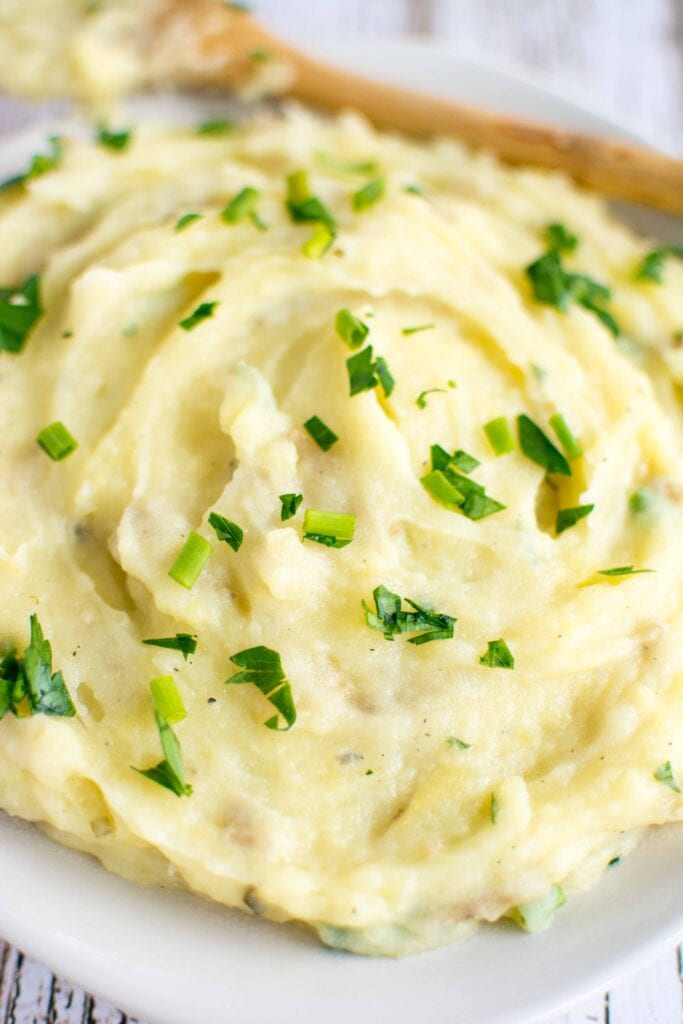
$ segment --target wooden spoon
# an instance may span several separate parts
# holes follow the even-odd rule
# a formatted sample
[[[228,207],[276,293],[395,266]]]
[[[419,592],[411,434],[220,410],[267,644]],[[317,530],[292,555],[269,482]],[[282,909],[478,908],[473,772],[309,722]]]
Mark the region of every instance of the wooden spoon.
[[[449,135],[471,145],[491,150],[507,162],[562,170],[577,181],[611,197],[655,207],[683,215],[683,161],[629,143],[546,126],[472,108],[447,100],[370,80],[342,71],[307,56],[267,32],[248,14],[221,0],[161,0],[152,36],[155,55],[152,64],[163,71],[154,75],[174,84],[207,87],[240,87],[249,81],[259,58],[287,66],[290,72],[286,94],[308,104],[330,110],[354,107],[378,127],[396,129],[418,136]]]

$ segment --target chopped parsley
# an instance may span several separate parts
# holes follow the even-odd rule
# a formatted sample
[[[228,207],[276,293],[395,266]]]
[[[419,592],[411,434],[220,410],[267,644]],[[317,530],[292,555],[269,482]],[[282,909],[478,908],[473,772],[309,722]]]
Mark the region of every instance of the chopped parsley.
[[[188,332],[196,328],[199,324],[205,320],[213,317],[215,310],[220,303],[215,302],[207,302],[200,304],[192,314],[180,322],[180,327],[184,330]]]
[[[612,298],[610,289],[585,275],[568,272],[563,266],[560,253],[557,249],[550,249],[525,269],[532,287],[534,298],[539,302],[553,306],[562,312],[566,312],[571,302],[575,301],[597,316],[608,330],[616,337],[621,333],[619,325],[604,305]]]
[[[181,700],[176,690],[177,702],[174,695],[175,684],[171,676],[163,679],[154,681],[150,684],[154,708],[154,713],[164,759],[154,767],[147,769],[133,768],[136,772],[170,791],[179,797],[192,795],[192,787],[185,782],[181,751],[179,742],[162,710],[170,708],[181,716],[175,720],[180,720],[185,714],[180,715]]]
[[[617,578],[646,573],[651,573],[655,570],[647,569],[637,569],[632,565],[627,566],[598,570],[598,574],[607,577]]]
[[[453,736],[448,738],[446,742],[448,746],[462,750],[470,749],[472,745],[458,738]]]
[[[515,669],[515,659],[504,639],[497,640],[488,642],[487,651],[480,657],[479,662],[481,665],[493,668]]]
[[[320,223],[316,227],[310,238],[302,244],[301,249],[302,253],[309,259],[316,260],[320,259],[331,247],[335,240],[335,233],[327,225]]]
[[[27,172],[13,177],[0,184],[0,192],[22,185],[45,174],[54,169],[62,162],[64,151],[62,139],[57,136],[49,136],[50,153],[44,154],[37,154],[33,156]]]
[[[515,446],[513,435],[506,417],[501,416],[491,420],[484,425],[483,429],[496,456],[500,456],[512,452]]]
[[[40,279],[38,275],[31,275],[17,289],[7,288],[0,288],[0,350],[15,354],[20,353],[35,326],[44,314],[44,310],[41,304],[40,287]]]
[[[676,245],[670,244],[656,249],[648,253],[637,266],[634,276],[635,281],[646,281],[656,283],[662,283],[664,266],[666,259],[675,258],[683,259],[683,245]]]
[[[327,452],[339,439],[337,435],[317,416],[313,416],[303,424],[304,428],[323,451]]]
[[[180,232],[184,230],[194,222],[203,217],[203,215],[195,212],[189,212],[179,218],[175,225],[174,232]]]
[[[320,165],[328,169],[342,174],[353,175],[370,175],[377,172],[378,164],[373,161],[347,161],[321,151],[317,151],[315,155]]]
[[[566,903],[566,897],[560,884],[554,883],[551,887],[547,895],[538,900],[532,901],[514,908],[509,912],[509,916],[527,932],[536,932],[542,930],[548,925],[555,911]]]
[[[578,522],[589,515],[594,509],[594,503],[587,505],[579,506],[558,510],[556,518],[556,534],[560,534],[573,526]]]
[[[325,546],[340,549],[351,543],[355,534],[356,519],[354,515],[340,513],[336,513],[307,509],[304,518],[303,535],[304,539],[314,541]]]
[[[252,217],[256,211],[256,207],[261,198],[261,192],[253,187],[247,186],[237,193],[227,205],[222,209],[221,217],[224,222],[233,225],[242,221],[248,217]]]
[[[369,182],[353,194],[352,199],[352,207],[355,213],[360,213],[368,209],[374,205],[385,195],[386,189],[386,180],[383,178],[376,178]]]
[[[421,478],[422,485],[433,498],[452,511],[458,511],[471,520],[479,520],[506,508],[503,504],[489,497],[483,487],[465,475],[473,470],[479,463],[466,453],[459,450],[452,456],[439,445],[432,445],[431,450],[431,471]]]
[[[337,333],[349,348],[354,349],[359,348],[368,336],[370,329],[366,324],[354,316],[354,314],[348,309],[344,308],[337,313],[335,324]]]
[[[385,396],[389,397],[393,391],[395,382],[389,370],[385,360],[380,357],[373,361],[373,349],[370,345],[346,361],[351,396],[373,389],[381,384]]]
[[[227,119],[220,118],[205,121],[197,127],[197,134],[201,136],[223,136],[232,133],[235,128],[235,122]]]
[[[38,444],[52,461],[62,461],[74,452],[78,447],[78,443],[73,437],[65,426],[60,422],[56,422],[41,430],[36,439]]]
[[[300,170],[289,175],[287,179],[287,196],[286,205],[292,219],[295,223],[317,223],[325,226],[330,234],[334,235],[336,228],[336,221],[330,212],[320,199],[311,193],[308,173],[304,170]]]
[[[227,684],[238,684],[253,683],[270,702],[278,713],[263,724],[268,728],[277,731],[287,731],[294,725],[297,715],[291,687],[284,673],[279,653],[264,646],[258,646],[243,651],[231,656],[230,661],[243,670],[226,681]],[[284,720],[285,726],[280,725],[280,715]]]
[[[579,243],[579,238],[569,230],[561,223],[551,223],[545,228],[544,236],[549,249],[558,252],[571,252],[575,251]]]
[[[451,616],[426,609],[407,598],[402,599],[414,610],[410,611],[401,611],[401,597],[391,592],[381,584],[372,592],[376,610],[373,612],[364,599],[361,603],[364,610],[366,623],[370,628],[383,633],[386,640],[392,641],[396,635],[411,633],[419,634],[409,638],[408,642],[415,645],[420,645],[436,640],[452,638],[457,620]]]
[[[283,522],[288,520],[294,517],[303,501],[303,495],[295,493],[287,493],[279,496],[281,504],[280,517]]]
[[[207,562],[213,550],[212,545],[204,538],[195,532],[191,532],[169,572],[169,577],[187,590],[191,590],[197,581]]]
[[[227,543],[235,552],[239,551],[244,539],[244,532],[237,524],[212,511],[208,518],[209,525],[213,528],[216,533],[218,540]]]
[[[99,122],[97,127],[96,140],[99,144],[115,152],[123,152],[130,147],[133,136],[132,130],[110,130],[104,122]]]
[[[427,324],[412,326],[403,328],[401,332],[403,336],[409,336],[429,330],[432,330],[436,328],[436,323],[427,323]]]
[[[176,637],[148,639],[142,641],[143,645],[153,646],[166,649],[178,651],[182,654],[185,661],[187,661],[188,657],[196,652],[197,646],[197,642],[196,637],[185,633],[179,633],[174,636]]]
[[[550,418],[549,423],[551,427],[558,439],[568,460],[572,460],[583,456],[583,450],[582,446],[578,440],[573,434],[562,414],[557,413]]]
[[[30,642],[21,659],[13,651],[0,660],[0,719],[9,711],[17,717],[27,717],[37,714],[43,714],[50,717],[74,717],[76,712],[61,672],[52,673],[52,651],[50,643],[45,638],[36,614],[30,617]]]
[[[537,425],[527,415],[523,414],[517,417],[518,434],[520,446],[523,452],[529,459],[542,467],[549,473],[555,473],[567,476],[572,476],[572,471],[567,460]]]
[[[682,791],[674,776],[670,760],[668,760],[658,768],[654,773],[653,777],[658,781],[666,785],[675,792],[680,794]]]
[[[427,398],[430,394],[441,393],[447,393],[447,389],[443,388],[432,388],[421,392],[415,400],[418,407],[423,410],[427,408]],[[448,383],[448,388],[453,389],[456,387],[455,381],[450,380]]]

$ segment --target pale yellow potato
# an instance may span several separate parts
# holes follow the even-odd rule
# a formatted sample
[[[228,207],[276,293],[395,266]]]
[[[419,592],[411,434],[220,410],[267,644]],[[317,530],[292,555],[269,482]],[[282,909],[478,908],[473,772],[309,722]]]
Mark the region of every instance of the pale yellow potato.
[[[682,265],[669,261],[662,285],[634,283],[633,270],[649,247],[614,220],[601,204],[556,175],[507,168],[446,141],[424,146],[376,134],[355,116],[323,123],[294,109],[287,119],[256,122],[223,139],[142,128],[125,154],[72,142],[59,168],[0,196],[0,283],[12,287],[39,271],[46,314],[19,356],[0,352],[0,635],[5,649],[27,644],[29,615],[37,613],[78,710],[76,719],[5,717],[0,724],[0,805],[133,879],[179,886],[278,920],[308,921],[327,943],[361,952],[399,955],[449,941],[477,920],[493,921],[561,885],[569,896],[585,887],[648,826],[682,818],[683,798],[653,775],[668,760],[683,779],[682,521],[681,351],[674,336],[683,324]],[[574,304],[565,314],[533,300],[523,268],[544,250],[544,227],[560,220],[581,238],[565,265],[610,285],[623,336],[616,341],[593,314]],[[495,458],[481,427],[488,419],[525,412],[545,429],[560,410],[586,449],[556,493],[547,488],[542,469],[518,452]],[[470,452],[482,462],[473,475],[506,509],[478,522],[438,505],[420,485],[433,443]],[[368,629],[361,606],[379,584],[458,619],[454,638],[416,646]],[[131,770],[160,760],[148,682],[173,674],[189,714],[176,728],[192,796],[179,798]],[[289,733],[264,728],[274,709],[254,686],[226,686],[234,653],[261,643],[280,653],[299,715]],[[374,390],[349,398],[345,348],[333,325],[343,306],[362,318],[397,382],[388,406]],[[313,226],[292,224],[285,210],[285,175],[303,166],[339,223],[337,241],[320,261],[301,254]],[[365,179],[330,171],[314,155],[321,150],[335,158],[379,162],[387,196],[363,214],[352,213],[351,195]],[[353,513],[357,536],[343,551],[301,540],[305,508]],[[189,593],[167,576],[192,529],[213,542],[213,556]],[[259,211],[269,230],[222,221],[222,207],[247,184],[262,191]],[[52,464],[34,441],[40,429],[62,420],[81,445],[68,460]],[[596,504],[593,514],[557,538],[549,524],[550,504]],[[246,540],[238,553],[218,541],[206,520],[214,510],[243,526]],[[180,632],[197,634],[199,650],[190,660],[140,642]],[[488,642],[503,637],[516,657],[513,671],[479,665]],[[337,433],[340,442],[324,454],[301,427],[315,413]],[[178,326],[202,302],[218,302],[214,315],[189,333]],[[596,570],[631,564],[656,571],[611,583]],[[279,494],[304,494],[297,518],[281,523]],[[635,515],[628,498],[641,485],[655,492],[651,511]],[[204,215],[180,233],[173,230],[179,216],[192,211]],[[421,410],[415,398],[429,388],[440,388]],[[435,327],[406,337],[403,328],[430,323]],[[404,191],[412,183],[424,188],[427,198]]]

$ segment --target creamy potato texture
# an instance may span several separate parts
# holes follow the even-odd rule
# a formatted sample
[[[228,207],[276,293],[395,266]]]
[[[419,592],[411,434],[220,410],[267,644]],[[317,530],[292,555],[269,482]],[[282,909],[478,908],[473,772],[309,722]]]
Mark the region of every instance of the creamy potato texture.
[[[664,265],[662,283],[633,280],[647,246],[559,175],[508,169],[448,142],[420,145],[375,134],[354,116],[323,123],[294,110],[284,119],[255,122],[226,137],[140,128],[125,151],[69,141],[58,167],[0,196],[0,284],[12,289],[39,273],[44,314],[19,354],[0,352],[0,637],[5,650],[27,646],[29,617],[37,614],[76,707],[76,718],[5,716],[0,724],[0,805],[132,878],[182,887],[271,918],[308,921],[327,943],[361,952],[401,954],[448,941],[476,921],[493,921],[563,890],[570,897],[589,883],[648,826],[682,818],[683,797],[660,777],[683,778],[683,650],[680,643],[683,565],[681,427],[683,276],[675,259]],[[559,221],[578,237],[578,247],[561,255],[564,267],[612,288],[606,307],[622,328],[617,339],[592,310],[572,301],[564,311],[535,300],[524,268],[547,250],[546,225]],[[560,412],[584,448],[568,476],[550,475],[519,448],[497,458],[482,428],[488,420],[525,413],[554,441],[548,419]],[[437,502],[422,485],[433,445],[466,451],[481,463],[469,476],[506,508],[476,521]],[[172,675],[189,714],[175,727],[192,796],[179,797],[132,770],[161,760],[148,681]],[[457,619],[454,636],[419,645],[369,629],[361,606],[378,586]],[[259,644],[279,652],[299,717],[287,733],[264,728],[274,709],[255,685],[224,685],[237,670],[230,656]],[[379,386],[350,396],[346,362],[353,354],[334,328],[341,308],[359,318],[397,383],[388,399]],[[302,168],[337,223],[336,241],[318,260],[301,252],[315,225],[291,222],[285,204],[287,175]],[[357,518],[353,542],[339,550],[301,538],[305,509],[350,513]],[[191,591],[171,580],[169,570],[192,530],[211,541],[214,553]],[[80,446],[67,460],[51,463],[35,439],[53,421],[63,421]],[[220,212],[246,186],[257,189],[261,229],[248,217],[228,224]],[[219,540],[206,519],[215,511],[245,531],[239,552]],[[196,655],[144,646],[143,639],[195,634]],[[515,659],[513,670],[479,663],[489,643],[503,638]],[[381,176],[386,193],[362,212],[352,210],[352,193]],[[556,510],[591,504],[594,511],[560,535],[554,529]],[[324,452],[302,426],[316,414],[339,436]],[[303,494],[297,516],[282,522],[280,494]],[[205,302],[212,313],[188,331],[179,326]],[[598,571],[628,566],[653,572],[603,577]],[[372,172],[340,169],[339,162],[378,165]],[[187,212],[202,216],[175,230]]]

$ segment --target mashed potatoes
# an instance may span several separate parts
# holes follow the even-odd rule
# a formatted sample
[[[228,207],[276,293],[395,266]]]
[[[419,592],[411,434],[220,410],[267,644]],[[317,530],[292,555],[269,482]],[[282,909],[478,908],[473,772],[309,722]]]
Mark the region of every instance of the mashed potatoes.
[[[640,829],[683,817],[683,710],[682,585],[683,433],[677,386],[683,378],[683,276],[674,258],[661,269],[662,283],[633,278],[647,247],[559,175],[509,170],[447,142],[419,145],[375,134],[355,117],[323,123],[297,111],[223,136],[141,129],[119,147],[68,142],[57,165],[0,196],[2,309],[45,309],[19,352],[0,352],[0,637],[5,651],[27,647],[30,615],[37,615],[75,707],[76,717],[5,714],[0,724],[0,805],[134,879],[182,887],[274,919],[308,921],[329,945],[396,956],[450,940],[472,923],[511,915],[533,928],[631,846]],[[188,716],[172,726],[190,795],[179,796],[139,773],[161,760],[149,681],[174,678]],[[256,646],[277,652],[297,716],[289,731],[268,685],[225,685],[242,667],[230,658]],[[354,539],[342,548],[302,538],[307,509],[355,516]],[[168,573],[193,532],[214,549],[190,590]],[[58,420],[80,446],[63,461],[50,461],[35,437]],[[505,416],[514,450],[497,456],[483,426]],[[142,643],[178,634],[197,638],[195,655]],[[314,416],[339,438],[325,451],[310,433]],[[242,529],[227,542],[207,522],[211,512]],[[557,512],[593,506],[558,534]],[[380,622],[371,596],[379,586],[419,608],[380,595]],[[565,417],[564,448],[548,424],[558,413]],[[524,268],[548,252],[534,285]],[[296,223],[286,209],[286,176],[303,169],[289,184]],[[498,449],[510,448],[506,430],[490,430]],[[459,473],[469,510],[451,494]],[[12,292],[38,273],[40,303],[31,287]],[[599,575],[628,565],[650,573]]]

